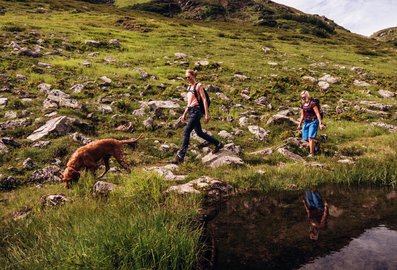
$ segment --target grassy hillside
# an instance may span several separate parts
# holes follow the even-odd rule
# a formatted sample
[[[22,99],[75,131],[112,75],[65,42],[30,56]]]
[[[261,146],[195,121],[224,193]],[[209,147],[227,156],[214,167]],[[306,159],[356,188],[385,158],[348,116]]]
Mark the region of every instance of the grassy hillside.
[[[385,29],[384,29],[377,32],[370,36],[373,38],[379,41],[388,42],[394,44],[396,47],[397,45],[397,27],[393,27]]]
[[[238,190],[250,189],[269,190],[300,188],[327,183],[371,183],[394,186],[397,182],[395,134],[384,128],[370,125],[376,121],[396,126],[396,97],[382,98],[380,90],[396,93],[397,52],[395,47],[349,33],[336,26],[325,35],[316,32],[322,24],[307,17],[263,13],[261,24],[257,13],[251,13],[249,5],[229,21],[217,20],[185,20],[183,13],[173,18],[107,5],[98,5],[77,1],[0,1],[3,12],[0,23],[0,98],[8,99],[0,114],[0,126],[16,119],[28,119],[31,123],[21,127],[0,129],[1,137],[13,137],[21,146],[7,145],[7,150],[0,153],[0,179],[14,177],[17,189],[0,192],[1,235],[7,235],[0,239],[0,262],[6,269],[85,268],[97,269],[128,268],[189,269],[196,264],[202,247],[198,240],[201,230],[195,221],[200,207],[200,196],[163,197],[162,192],[173,183],[141,170],[149,166],[159,165],[172,158],[181,142],[183,130],[173,126],[185,106],[183,95],[185,91],[184,70],[190,68],[199,70],[198,79],[206,85],[216,85],[227,98],[223,99],[211,91],[211,122],[202,126],[216,136],[222,129],[234,135],[233,142],[241,148],[245,166],[213,169],[201,164],[196,140],[192,140],[186,163],[180,166],[178,173],[188,175],[187,182],[205,174],[228,182]],[[111,194],[108,201],[95,200],[89,194],[93,178],[84,174],[73,190],[65,190],[60,183],[39,185],[29,180],[35,170],[57,163],[63,169],[70,155],[82,144],[68,135],[44,137],[51,142],[46,148],[36,148],[27,137],[55,115],[60,116],[67,116],[85,123],[75,130],[92,139],[136,137],[141,134],[144,138],[135,149],[126,148],[126,161],[137,168],[130,175],[109,173],[107,181],[118,184],[118,191]],[[295,127],[266,125],[268,119],[282,110],[290,109],[293,118],[299,118],[294,112],[300,105],[299,92],[308,90],[319,99],[326,112],[327,129],[320,132],[328,138],[322,145],[322,154],[314,160],[320,167],[309,161],[306,165],[288,159],[276,151],[287,139],[298,135]],[[44,108],[46,93],[37,88],[42,82],[68,94],[80,104],[81,108]],[[58,209],[40,210],[40,196],[50,193],[63,193],[73,201]],[[133,114],[141,105],[141,101],[172,100],[181,105],[179,109],[151,111],[147,108],[142,115]],[[246,115],[250,125],[259,125],[270,132],[266,140],[260,140],[239,124],[239,119]],[[306,80],[304,75],[318,79],[328,74],[338,79],[327,90],[321,91],[317,83]],[[23,207],[33,208],[32,214],[26,219],[14,221],[11,214]],[[22,55],[14,44],[39,53],[38,57]],[[265,148],[272,148],[275,152],[269,156],[249,154]],[[24,168],[22,164],[29,157],[35,162],[32,168]],[[385,106],[379,111],[370,104],[361,101],[371,101]],[[76,83],[85,86],[79,93],[71,89]],[[142,123],[151,116],[155,124],[147,127]],[[115,130],[125,123],[133,128],[126,131]],[[267,106],[259,105],[255,100],[264,96]],[[255,19],[246,20],[241,14],[254,14]],[[306,149],[295,149],[302,157],[308,154]],[[356,86],[355,80],[367,82],[369,86]],[[185,53],[187,57],[179,60],[175,53]],[[339,163],[340,159],[348,159],[355,164]],[[110,77],[111,83],[103,83],[102,76]],[[99,109],[104,105],[109,105],[113,111]],[[112,39],[117,39],[121,45],[108,43]],[[170,146],[169,150],[160,150],[163,144]],[[99,43],[86,43],[92,39]],[[274,20],[276,25],[265,23]],[[128,5],[120,1],[116,5]]]

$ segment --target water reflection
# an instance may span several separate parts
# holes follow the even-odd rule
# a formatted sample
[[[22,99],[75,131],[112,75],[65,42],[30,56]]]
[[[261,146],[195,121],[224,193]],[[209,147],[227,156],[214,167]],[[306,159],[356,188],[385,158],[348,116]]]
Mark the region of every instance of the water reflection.
[[[323,202],[323,199],[318,191],[312,190],[314,191],[306,191],[305,197],[302,201],[309,219],[310,227],[309,234],[309,238],[313,240],[318,240],[319,234],[319,230],[324,230],[327,224],[328,210],[328,201]]]
[[[336,269],[397,269],[397,231],[391,230],[384,226],[380,226],[365,231],[364,233],[357,238],[352,240],[346,247],[342,248],[339,252],[335,252],[327,256],[318,258],[300,268],[301,270]]]
[[[269,194],[252,193],[232,197],[222,205],[221,211],[208,224],[208,229],[214,237],[216,249],[216,256],[214,269],[296,269],[301,267],[305,269],[397,269],[397,253],[395,249],[388,248],[394,252],[381,253],[388,246],[397,246],[394,236],[397,232],[397,201],[395,192],[391,192],[381,189],[367,189],[359,188],[341,189],[328,187],[317,191],[322,204],[318,202],[320,217],[313,221],[317,226],[312,225],[312,218],[307,214],[306,207],[310,210],[306,194],[297,191]],[[309,238],[309,220],[311,228],[321,229],[320,236],[316,242]],[[367,248],[369,254],[358,255],[364,251],[356,249],[357,245]],[[327,213],[322,226],[323,212]],[[386,260],[385,268],[379,263]],[[374,267],[367,268],[362,265],[373,265]],[[354,265],[356,260],[360,260],[360,264]],[[382,224],[388,227],[378,227]]]

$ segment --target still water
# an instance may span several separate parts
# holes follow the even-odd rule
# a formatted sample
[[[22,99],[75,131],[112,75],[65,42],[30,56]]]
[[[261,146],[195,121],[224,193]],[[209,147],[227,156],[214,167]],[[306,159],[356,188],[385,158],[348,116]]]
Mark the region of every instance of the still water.
[[[321,210],[319,219],[325,220],[325,226],[316,226],[317,238],[310,237],[314,226],[303,203],[305,199],[305,191],[293,191],[280,193],[266,194],[254,192],[236,195],[221,203],[208,207],[210,219],[207,224],[208,232],[212,237],[215,248],[213,269],[347,269],[351,270],[360,269],[397,269],[397,193],[386,189],[325,187],[318,190],[320,197],[327,205],[326,211]]]

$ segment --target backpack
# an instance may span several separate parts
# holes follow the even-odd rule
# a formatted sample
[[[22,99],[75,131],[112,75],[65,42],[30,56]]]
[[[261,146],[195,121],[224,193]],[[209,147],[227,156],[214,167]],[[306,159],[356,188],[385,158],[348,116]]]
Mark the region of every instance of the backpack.
[[[322,109],[321,110],[320,100],[317,98],[312,98],[311,100],[315,103],[319,111],[321,119],[325,118],[324,117],[324,113]]]
[[[205,112],[204,104],[200,96],[200,99],[197,93],[196,88],[196,87],[198,83],[197,82],[194,86],[193,92],[197,100],[198,100],[201,112],[204,114]],[[211,100],[207,91],[203,88],[204,93],[207,101],[208,109],[209,109],[211,102]]]

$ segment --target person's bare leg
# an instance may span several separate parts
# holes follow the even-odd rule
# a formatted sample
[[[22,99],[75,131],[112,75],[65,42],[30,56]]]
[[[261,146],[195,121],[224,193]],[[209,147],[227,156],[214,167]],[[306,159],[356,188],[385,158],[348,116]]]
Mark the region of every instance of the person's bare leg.
[[[309,138],[309,144],[310,154],[313,155],[314,155],[314,153],[315,139],[313,138]]]

